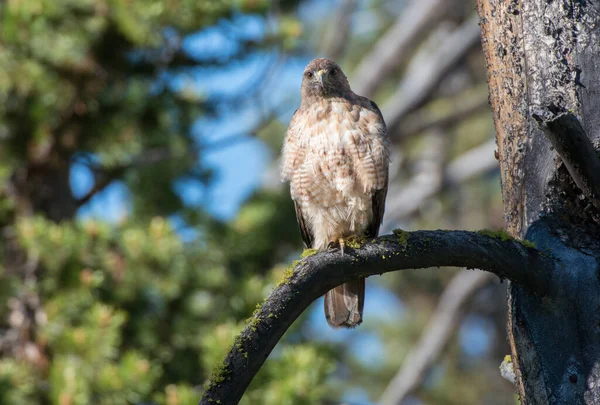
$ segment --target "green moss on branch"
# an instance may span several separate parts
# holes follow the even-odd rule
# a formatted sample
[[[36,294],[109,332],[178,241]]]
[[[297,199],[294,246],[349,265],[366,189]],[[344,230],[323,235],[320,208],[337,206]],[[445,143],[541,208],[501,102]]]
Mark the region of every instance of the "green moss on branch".
[[[535,248],[535,244],[533,242],[526,240],[521,240],[514,238],[505,230],[496,230],[484,229],[477,232],[482,235],[490,237],[504,241],[514,241],[519,243],[527,248]]]
[[[317,249],[307,248],[309,249],[304,249],[304,250],[301,255],[301,258],[304,258],[309,257],[315,255],[318,251]]]

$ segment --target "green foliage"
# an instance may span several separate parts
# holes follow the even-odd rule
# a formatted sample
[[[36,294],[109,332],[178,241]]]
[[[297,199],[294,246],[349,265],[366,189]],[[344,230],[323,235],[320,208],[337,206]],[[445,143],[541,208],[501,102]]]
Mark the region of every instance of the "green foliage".
[[[161,405],[198,405],[198,392],[193,387],[185,385],[166,385],[164,392],[159,393],[155,397],[156,401]]]
[[[46,271],[38,289],[46,318],[38,331],[38,339],[52,356],[48,377],[51,389],[48,395],[51,403],[100,404],[135,403],[153,397],[165,403],[180,395],[184,404],[189,400],[191,387],[202,382],[198,376],[208,377],[215,366],[220,364],[242,324],[235,314],[244,315],[281,275],[279,270],[262,277],[250,277],[235,281],[226,275],[230,272],[211,253],[212,249],[200,250],[182,243],[178,236],[163,218],[157,217],[145,225],[128,221],[115,227],[96,221],[54,223],[40,217],[19,219],[16,236],[28,256],[36,258]],[[282,354],[266,364],[262,384],[253,384],[252,401],[263,398],[260,403],[297,403],[289,399],[303,396],[293,381],[317,385],[332,364],[317,349],[309,346],[287,350],[285,343]],[[6,398],[25,398],[32,395],[42,382],[30,377],[32,384],[0,384]],[[27,375],[22,366],[10,360],[0,364],[0,375]],[[317,390],[306,399],[308,403],[323,393]],[[8,280],[18,283],[18,276]],[[283,373],[287,366],[291,372]],[[197,401],[199,393],[192,397]]]
[[[7,404],[13,404],[34,405],[39,403],[37,395],[39,394],[38,390],[39,388],[36,380],[39,375],[38,371],[32,366],[14,361],[10,359],[6,359],[0,362],[0,403]]]
[[[3,237],[0,252],[0,324],[8,339],[0,363],[0,404],[105,405],[152,403],[167,405],[197,404],[205,381],[222,360],[252,309],[274,286],[282,274],[281,265],[300,240],[294,225],[294,210],[287,197],[279,193],[257,193],[230,224],[219,223],[184,207],[173,183],[182,178],[206,184],[211,174],[201,166],[201,150],[191,136],[191,123],[215,107],[186,85],[175,90],[164,78],[165,71],[174,76],[200,64],[180,48],[181,37],[239,13],[266,13],[269,1],[225,0],[135,0],[10,0],[0,4],[0,225]],[[324,396],[323,382],[332,365],[322,348],[282,342],[280,353],[270,360],[250,390],[245,403],[279,404],[312,402]],[[76,219],[75,200],[69,189],[69,166],[74,162],[88,166],[96,175],[96,181],[120,179],[126,186],[133,206],[118,224]],[[302,28],[294,17],[286,17],[279,33],[271,33],[264,43],[292,44]],[[185,244],[166,218],[177,213],[202,235],[197,242]],[[248,54],[263,45],[243,44]]]
[[[272,363],[260,371],[251,384],[240,404],[245,405],[257,404],[274,405],[308,405],[316,403],[326,395],[325,386],[321,383],[327,375],[333,371],[333,364],[331,360],[324,356],[320,350],[307,344],[284,348]],[[291,374],[290,370],[295,370]]]

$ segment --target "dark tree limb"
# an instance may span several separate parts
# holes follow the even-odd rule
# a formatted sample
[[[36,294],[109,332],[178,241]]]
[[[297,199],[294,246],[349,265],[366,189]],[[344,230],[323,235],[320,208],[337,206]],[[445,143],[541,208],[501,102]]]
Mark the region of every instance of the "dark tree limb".
[[[576,116],[572,113],[567,111],[558,111],[554,106],[547,109],[541,109],[534,112],[533,117],[540,125],[545,134],[557,152],[575,183],[597,208],[600,208],[600,159],[597,153]]]
[[[89,167],[94,172],[95,178],[94,186],[83,196],[77,200],[77,207],[81,207],[90,201],[96,195],[101,192],[114,181],[121,179],[128,170],[151,166],[168,160],[181,159],[196,159],[196,152],[175,153],[170,148],[152,148],[144,151],[127,162],[113,166],[107,167],[88,161],[81,159],[74,160]]]
[[[105,174],[101,176],[96,176],[95,182],[93,186],[84,196],[77,200],[77,207],[80,207],[88,203],[93,197],[101,192],[105,189],[122,174],[122,171],[118,171],[110,174]]]
[[[396,231],[393,235],[383,236],[365,243],[358,249],[347,248],[347,252],[343,257],[338,250],[329,250],[303,259],[291,267],[285,277],[249,320],[248,324],[235,341],[223,364],[215,369],[200,404],[237,404],[251,381],[281,337],[299,315],[316,299],[332,288],[356,277],[373,275],[397,270],[449,266],[477,268],[491,272],[503,279],[508,279],[522,286],[527,291],[541,295],[554,295],[551,279],[556,262],[552,256],[537,250],[513,239],[503,232],[433,231],[420,231],[412,232]]]

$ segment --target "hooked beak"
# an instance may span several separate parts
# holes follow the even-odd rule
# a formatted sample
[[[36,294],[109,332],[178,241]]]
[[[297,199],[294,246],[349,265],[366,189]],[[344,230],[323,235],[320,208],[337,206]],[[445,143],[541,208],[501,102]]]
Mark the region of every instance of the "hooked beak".
[[[326,71],[324,70],[320,70],[316,72],[315,73],[315,83],[319,85],[322,88],[324,88],[323,77],[326,73]]]

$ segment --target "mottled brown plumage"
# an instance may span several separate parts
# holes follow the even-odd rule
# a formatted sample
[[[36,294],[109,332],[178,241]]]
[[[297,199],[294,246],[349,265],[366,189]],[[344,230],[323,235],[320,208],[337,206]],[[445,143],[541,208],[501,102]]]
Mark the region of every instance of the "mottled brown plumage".
[[[355,236],[376,237],[382,220],[387,189],[389,158],[386,129],[383,118],[376,104],[368,99],[353,93],[345,75],[336,63],[326,58],[319,58],[310,62],[305,69],[301,88],[302,102],[292,119],[286,135],[282,155],[281,178],[290,181],[290,188],[303,241],[307,247],[323,250],[331,244],[343,244],[343,240]],[[364,300],[365,279],[349,281],[325,294],[325,312],[328,323],[334,327],[354,327],[361,323]]]

